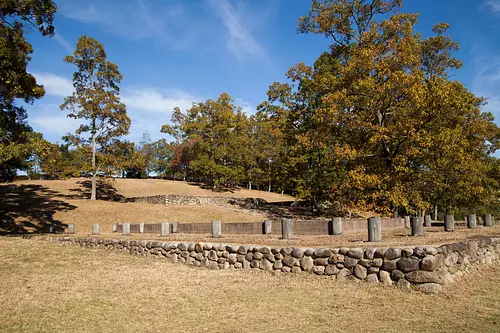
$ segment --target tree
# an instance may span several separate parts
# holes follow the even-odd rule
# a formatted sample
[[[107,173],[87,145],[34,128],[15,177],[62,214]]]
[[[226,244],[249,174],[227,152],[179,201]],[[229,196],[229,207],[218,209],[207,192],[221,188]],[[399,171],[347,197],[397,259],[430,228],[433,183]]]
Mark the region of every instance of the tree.
[[[73,84],[75,91],[72,95],[66,98],[61,106],[61,110],[69,110],[68,117],[76,119],[84,119],[88,121],[77,129],[75,137],[82,143],[90,144],[92,155],[92,185],[91,200],[96,200],[96,178],[102,168],[115,162],[105,158],[111,156],[105,152],[113,140],[128,133],[130,125],[130,120],[126,112],[126,106],[120,101],[118,85],[122,79],[117,65],[107,60],[106,52],[103,45],[93,38],[83,35],[78,41],[73,55],[66,56],[64,61],[77,66],[77,70],[73,76]],[[98,151],[103,152],[99,157]]]
[[[244,143],[248,128],[248,119],[239,107],[233,104],[233,100],[227,93],[223,93],[217,100],[210,100],[200,103],[194,103],[192,107],[184,113],[178,108],[175,109],[172,118],[173,125],[163,125],[162,132],[175,136],[183,154],[182,159],[187,158],[192,152],[192,158],[188,163],[190,170],[215,189],[220,189],[221,185],[228,185],[237,183],[245,178],[244,165],[245,154]]]
[[[37,84],[35,78],[27,72],[27,65],[31,59],[30,55],[33,51],[32,47],[26,40],[24,34],[26,29],[33,27],[45,36],[52,36],[54,31],[52,24],[56,7],[53,1],[43,0],[10,0],[8,1],[0,1],[0,114],[0,179],[7,180],[16,173],[16,169],[26,167],[26,161],[34,151],[39,140],[37,135],[32,133],[32,129],[26,122],[27,117],[24,108],[15,105],[15,99],[21,99],[27,103],[32,103],[36,99],[41,98],[45,93],[43,86]]]
[[[473,198],[466,196],[467,188],[474,188],[476,193],[482,193],[485,183],[478,180],[486,176],[484,165],[486,158],[498,148],[499,129],[492,121],[492,116],[481,112],[482,100],[472,94],[459,82],[449,80],[450,72],[460,68],[461,62],[452,56],[459,46],[446,35],[448,24],[436,24],[433,37],[425,38],[414,31],[419,15],[399,13],[403,0],[314,0],[308,15],[299,18],[298,29],[300,33],[322,34],[331,39],[330,50],[321,54],[312,67],[301,63],[292,67],[287,74],[292,84],[273,83],[268,93],[271,106],[267,105],[267,112],[273,117],[284,113],[287,120],[286,131],[291,148],[296,170],[307,171],[298,175],[297,190],[315,203],[322,200],[343,199],[354,209],[371,209],[386,213],[402,208],[410,212],[426,210],[438,200],[450,202],[462,198],[471,204]],[[433,180],[450,184],[457,184],[456,176],[464,184],[452,190],[458,197],[452,200],[434,190]],[[473,171],[474,178],[461,172],[456,164],[461,162],[470,161],[466,170]],[[458,134],[460,142],[448,139]]]

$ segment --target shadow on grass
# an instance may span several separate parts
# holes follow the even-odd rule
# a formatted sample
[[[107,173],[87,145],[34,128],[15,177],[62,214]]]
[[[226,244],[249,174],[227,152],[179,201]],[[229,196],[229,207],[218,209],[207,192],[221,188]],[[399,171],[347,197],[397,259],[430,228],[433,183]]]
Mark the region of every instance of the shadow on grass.
[[[60,194],[40,185],[6,185],[0,187],[0,235],[14,234],[33,233],[62,232],[68,226],[53,217],[56,212],[76,209],[77,207],[68,203],[54,198]]]
[[[209,190],[216,193],[226,193],[224,192],[234,193],[240,190],[240,188],[232,186],[220,186],[214,189],[214,187],[210,185],[203,183],[192,182],[188,182],[189,185],[196,186],[200,188],[205,190]]]
[[[126,200],[126,199],[123,195],[119,194],[115,187],[112,185],[111,181],[106,181],[98,180],[97,185],[96,192],[97,200],[110,201],[118,201],[118,202]],[[69,190],[73,193],[65,196],[68,198],[71,199],[90,199],[91,195],[91,188],[92,184],[91,180],[78,181],[77,183],[81,187]]]

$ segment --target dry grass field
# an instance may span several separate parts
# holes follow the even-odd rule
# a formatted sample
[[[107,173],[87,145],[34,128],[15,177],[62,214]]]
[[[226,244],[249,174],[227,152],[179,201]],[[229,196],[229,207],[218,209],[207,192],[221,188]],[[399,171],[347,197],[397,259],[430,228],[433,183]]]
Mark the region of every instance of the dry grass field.
[[[500,332],[500,265],[481,269],[481,273],[472,271],[448,287],[440,295],[428,295],[416,292],[406,292],[393,288],[348,282],[344,283],[323,277],[307,275],[275,275],[268,273],[237,270],[215,271],[170,263],[160,259],[142,258],[101,250],[91,250],[30,240],[2,237],[0,241],[0,282],[0,332],[238,332]]]
[[[89,230],[92,223],[100,223],[103,231],[110,230],[113,223],[129,222],[133,223],[142,222],[148,223],[166,221],[191,222],[208,222],[215,220],[238,222],[261,221],[265,218],[264,214],[248,214],[225,207],[196,205],[184,206],[168,206],[134,203],[121,203],[116,200],[130,197],[166,194],[249,197],[260,197],[270,202],[295,200],[293,197],[273,193],[235,189],[231,192],[216,193],[185,182],[179,182],[151,179],[144,180],[128,179],[115,179],[99,185],[98,196],[101,200],[94,202],[87,200],[90,194],[90,181],[83,179],[71,179],[67,180],[43,181],[21,181],[10,184],[0,184],[0,233],[16,233],[36,231],[47,231],[50,224],[61,230],[65,224],[72,223],[76,225],[78,230]]]
[[[181,181],[175,181],[156,179],[127,179],[117,178],[108,180],[103,187],[105,193],[105,197],[112,195],[122,196],[128,198],[132,197],[162,195],[168,194],[177,195],[238,197],[249,198],[261,198],[269,202],[288,201],[292,201],[296,198],[286,195],[282,195],[276,193],[236,188],[221,192],[214,192],[197,185]],[[71,196],[79,198],[90,198],[90,180],[82,178],[75,178],[64,180],[35,180],[17,181],[13,184],[20,185],[35,185],[42,186],[67,196]],[[97,197],[102,196],[102,191]]]

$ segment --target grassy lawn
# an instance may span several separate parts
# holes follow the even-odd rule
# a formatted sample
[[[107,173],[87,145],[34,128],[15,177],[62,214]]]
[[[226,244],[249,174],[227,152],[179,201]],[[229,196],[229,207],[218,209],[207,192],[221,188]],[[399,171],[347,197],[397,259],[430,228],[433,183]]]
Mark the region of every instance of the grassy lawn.
[[[350,282],[342,283],[327,278],[307,275],[275,275],[258,271],[213,271],[169,263],[164,260],[137,258],[125,254],[52,244],[30,240],[0,237],[0,279],[2,286],[0,290],[0,332],[126,332],[149,331],[187,332],[196,331],[219,332],[452,332],[500,332],[500,265],[472,272],[445,289],[441,295],[427,295],[414,292],[405,292],[392,288]]]

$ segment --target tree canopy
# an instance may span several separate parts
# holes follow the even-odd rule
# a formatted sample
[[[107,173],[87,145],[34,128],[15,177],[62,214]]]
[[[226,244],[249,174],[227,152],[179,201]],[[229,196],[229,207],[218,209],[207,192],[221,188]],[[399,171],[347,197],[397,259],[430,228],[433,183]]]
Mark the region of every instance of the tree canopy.
[[[87,121],[76,130],[75,135],[68,136],[68,140],[75,146],[90,146],[92,169],[92,185],[91,200],[96,200],[96,177],[100,171],[106,172],[106,168],[110,168],[117,163],[114,147],[116,147],[114,140],[128,133],[130,125],[130,120],[126,112],[126,106],[120,101],[118,85],[122,78],[117,65],[107,60],[106,52],[103,45],[93,38],[83,35],[78,40],[74,54],[66,57],[64,61],[76,66],[77,70],[73,76],[73,85],[75,89],[72,95],[67,97],[61,106],[62,110],[69,110],[68,117],[76,119],[83,119]]]

